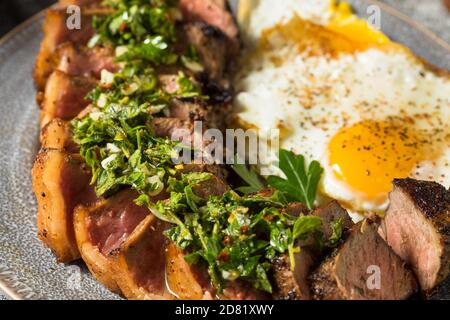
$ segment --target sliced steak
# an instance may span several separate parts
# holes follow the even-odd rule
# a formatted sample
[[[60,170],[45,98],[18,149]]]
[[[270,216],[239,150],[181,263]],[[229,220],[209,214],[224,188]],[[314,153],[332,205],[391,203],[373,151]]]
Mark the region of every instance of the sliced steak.
[[[229,8],[226,0],[180,0],[179,3],[180,8],[186,21],[199,21],[204,22],[219,29],[231,39],[237,39],[238,35],[238,29]]]
[[[92,27],[92,18],[95,13],[94,11],[83,13],[80,22],[81,28],[70,30],[67,26],[68,14],[65,9],[49,9],[46,14],[43,30],[44,32],[44,39],[41,44],[40,50],[36,60],[35,71],[35,78],[38,88],[42,90],[48,77],[52,71],[52,65],[51,56],[60,45],[66,42],[70,42],[76,45],[86,44],[93,35],[94,31]]]
[[[208,24],[202,22],[188,23],[184,27],[184,31],[188,42],[195,47],[199,55],[200,62],[205,69],[205,71],[210,79],[215,80],[220,80],[224,75],[227,62],[227,43],[224,34],[218,29]]]
[[[172,99],[169,110],[170,112],[170,116],[184,121],[202,121],[206,120],[208,113],[206,106],[203,105],[203,103],[196,101],[185,101],[178,99]]]
[[[413,273],[378,234],[378,225],[372,221],[366,220],[353,227],[350,235],[345,243],[340,247],[315,270],[310,276],[311,288],[314,299],[323,300],[391,300],[406,299],[413,293],[417,291],[417,284]]]
[[[166,137],[170,138],[177,133],[177,130],[184,130],[187,132],[183,136],[183,141],[190,141],[191,137],[191,132],[193,128],[192,124],[188,121],[184,121],[180,119],[174,118],[166,118],[160,117],[162,118],[155,118],[152,120],[151,127],[154,133],[158,137]]]
[[[71,76],[89,77],[100,79],[102,69],[112,72],[119,70],[119,66],[114,62],[115,56],[111,49],[102,47],[88,48],[84,46],[77,46],[73,43],[65,43],[58,47],[52,57],[52,67],[56,70],[61,71]]]
[[[115,278],[119,287],[127,299],[169,299],[174,298],[172,294],[167,291],[165,274],[166,272],[166,238],[163,233],[168,227],[166,223],[158,219],[153,215],[148,215],[135,229],[133,232],[121,246],[113,255],[114,263]]]
[[[179,141],[182,145],[190,147],[195,150],[195,155],[193,150],[186,150],[186,156],[190,157],[187,159],[183,159],[185,163],[191,162],[198,163],[213,163],[210,156],[206,150],[206,148],[209,143],[208,139],[203,139],[203,133],[206,127],[205,122],[200,122],[186,121],[176,118],[166,118],[163,117],[159,118],[154,118],[151,123],[152,129],[156,136],[161,137],[166,137],[175,141]]]
[[[429,290],[436,286],[448,276],[450,269],[450,191],[437,183],[407,179],[396,179],[394,183],[394,187],[390,195],[390,205],[387,211],[382,225],[381,232],[388,243],[396,253],[412,266],[419,280],[422,290]]]
[[[89,208],[89,214],[86,218],[86,226],[90,242],[97,247],[102,254],[106,256],[119,247],[135,229],[136,227],[150,212],[148,208],[144,206],[139,206],[135,204],[133,200],[137,198],[138,194],[134,191],[130,190],[125,190],[120,192],[108,199]]]
[[[213,177],[210,179],[193,186],[193,191],[197,196],[202,198],[206,200],[210,197],[213,196],[221,196],[230,189],[227,184],[226,186],[225,182],[215,176],[211,176]]]
[[[300,252],[294,255],[294,271],[292,268],[288,254],[281,255],[272,260],[273,268],[273,276],[275,287],[274,298],[284,300],[307,300],[311,299],[311,295],[307,278],[314,267],[316,267],[321,256],[320,252],[313,241],[307,240],[306,243],[297,242],[297,246],[301,247]],[[323,220],[323,231],[325,239],[329,239],[332,234],[332,222],[342,219],[343,232],[347,232],[353,225],[353,224],[346,210],[340,206],[337,201],[334,201],[313,211],[312,214],[318,216]],[[308,210],[302,203],[290,203],[285,210],[296,217],[302,214],[308,214]]]
[[[178,299],[187,300],[212,300],[214,297],[214,291],[208,274],[206,268],[202,265],[191,265],[186,262],[184,258],[186,254],[183,250],[179,249],[171,240],[167,245],[166,256],[166,282],[169,289]]]
[[[95,87],[96,81],[88,78],[72,77],[60,71],[55,71],[49,78],[46,85],[42,106],[41,121],[41,127],[43,127],[49,123],[53,119],[58,118],[64,120],[71,120],[77,116],[82,110],[88,106],[89,101],[85,99],[86,95]]]
[[[82,257],[94,277],[112,291],[116,292],[120,291],[114,276],[113,262],[110,256],[113,251],[118,249],[136,227],[146,216],[151,214],[148,208],[137,206],[133,201],[138,195],[134,191],[127,189],[116,194],[107,200],[103,200],[89,206],[79,206],[75,211],[74,225],[77,243]]]
[[[194,99],[189,101],[185,101],[178,99],[172,99],[169,110],[170,112],[170,116],[176,118],[186,121],[194,122],[195,121],[202,121],[206,123],[209,128],[215,128],[221,130],[226,130],[226,117],[223,115],[229,110],[229,106],[225,105],[209,105],[204,102]]]
[[[38,155],[33,166],[32,172],[33,182],[33,188],[38,204],[38,232],[39,238],[54,252],[59,262],[70,262],[79,258],[79,253],[75,239],[75,235],[73,225],[73,212],[76,206],[82,204],[87,205],[98,200],[93,187],[90,185],[91,175],[90,171],[79,155],[68,153],[62,150],[57,150],[42,150]]]
[[[73,141],[72,128],[69,122],[59,119],[55,119],[50,122],[42,129],[41,140],[42,145],[42,149],[56,149],[67,152],[76,154],[79,153],[79,145]]]
[[[292,202],[287,205],[285,209],[287,213],[293,216],[297,217],[301,215],[306,215],[310,213],[310,211],[305,204],[298,202]]]

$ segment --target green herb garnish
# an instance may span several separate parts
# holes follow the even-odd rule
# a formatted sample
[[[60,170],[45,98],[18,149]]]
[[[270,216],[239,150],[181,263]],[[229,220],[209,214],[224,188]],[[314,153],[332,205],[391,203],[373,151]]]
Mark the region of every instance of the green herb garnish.
[[[303,157],[284,150],[280,151],[280,167],[287,179],[270,176],[267,182],[277,190],[257,193],[267,186],[254,170],[244,165],[234,165],[233,169],[249,185],[237,189],[242,196],[231,190],[220,196],[201,197],[197,191],[202,185],[214,178],[211,173],[178,173],[174,162],[178,143],[154,135],[151,125],[153,118],[163,116],[172,98],[207,100],[200,88],[192,78],[181,72],[177,78],[178,92],[169,94],[161,88],[155,68],[181,62],[190,70],[198,72],[202,69],[195,48],[190,47],[180,56],[174,53],[176,9],[173,1],[151,0],[105,0],[106,5],[114,9],[111,14],[93,19],[97,33],[90,41],[89,46],[103,45],[112,47],[116,53],[116,62],[120,63],[121,70],[113,74],[103,70],[101,84],[86,97],[92,102],[92,111],[84,117],[72,121],[74,139],[80,146],[80,153],[92,170],[92,180],[98,195],[108,197],[124,187],[131,187],[140,194],[135,203],[147,206],[160,219],[173,225],[164,233],[182,249],[186,250],[185,260],[192,264],[203,264],[219,292],[226,286],[226,282],[240,279],[251,283],[254,288],[271,293],[272,289],[268,276],[272,259],[278,255],[288,253],[293,264],[293,255],[301,249],[294,244],[311,237],[322,243],[322,220],[312,216],[290,216],[285,209],[289,201],[303,201],[311,210],[315,199],[317,186],[322,170],[317,162],[312,162],[306,172]],[[325,245],[333,246],[337,244],[342,233],[342,221],[332,225],[333,234]],[[171,194],[168,199],[154,203],[152,199],[164,190]]]
[[[323,169],[317,161],[312,161],[307,170],[305,167],[305,158],[301,155],[295,155],[293,152],[285,150],[280,150],[279,155],[279,167],[285,175],[286,179],[281,178],[277,176],[270,176],[267,178],[269,185],[287,194],[292,201],[299,201],[306,204],[309,209],[313,209],[316,196],[317,188]]]

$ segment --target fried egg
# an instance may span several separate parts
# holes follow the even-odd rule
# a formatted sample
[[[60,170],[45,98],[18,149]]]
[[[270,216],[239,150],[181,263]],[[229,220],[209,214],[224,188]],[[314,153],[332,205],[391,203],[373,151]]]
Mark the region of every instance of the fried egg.
[[[416,58],[408,49],[391,41],[384,34],[353,14],[348,4],[327,0],[273,0],[241,1],[239,20],[247,49],[234,82],[238,93],[234,101],[235,119],[242,126],[257,129],[260,136],[267,136],[272,129],[280,129],[280,147],[304,155],[307,161],[318,160],[325,170],[318,189],[322,196],[337,199],[355,212],[381,212],[386,209],[393,179],[409,177],[440,182],[448,188],[450,184],[450,73],[437,71]],[[282,175],[275,165],[268,164],[262,169],[272,173]],[[275,159],[277,155],[271,154],[269,158]]]

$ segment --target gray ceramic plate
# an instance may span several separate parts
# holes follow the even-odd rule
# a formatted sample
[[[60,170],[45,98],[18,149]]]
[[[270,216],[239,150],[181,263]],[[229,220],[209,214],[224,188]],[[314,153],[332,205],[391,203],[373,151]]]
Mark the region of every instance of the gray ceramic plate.
[[[67,266],[57,264],[53,256],[40,242],[36,236],[36,204],[31,188],[30,170],[38,147],[38,111],[35,101],[35,92],[32,76],[33,63],[41,40],[41,26],[43,14],[39,14],[15,30],[0,41],[0,226],[0,289],[11,298],[20,299],[118,299],[119,297],[111,293],[96,282],[89,274],[83,264]],[[382,11],[382,29],[395,40],[405,44],[418,54],[434,65],[450,70],[450,46],[427,30],[387,6],[379,4]],[[375,2],[371,1],[355,0],[351,2],[360,16],[365,17],[367,6]]]

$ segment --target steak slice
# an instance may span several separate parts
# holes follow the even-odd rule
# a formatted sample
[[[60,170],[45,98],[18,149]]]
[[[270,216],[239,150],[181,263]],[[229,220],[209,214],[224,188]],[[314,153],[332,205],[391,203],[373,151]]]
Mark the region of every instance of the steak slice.
[[[92,79],[79,77],[72,77],[60,71],[54,71],[47,81],[42,105],[41,122],[41,128],[45,127],[49,122],[56,118],[64,120],[71,120],[77,116],[80,112],[88,106],[89,101],[85,99],[86,95],[95,87],[96,82]]]
[[[311,295],[307,278],[312,270],[317,264],[321,254],[313,244],[302,245],[300,242],[296,244],[302,248],[299,253],[294,254],[294,261],[295,265],[294,270],[292,270],[289,256],[286,254],[279,256],[272,261],[274,270],[275,298],[283,300],[307,300],[311,299]],[[313,211],[312,214],[317,216],[323,219],[323,231],[325,239],[329,239],[333,232],[331,226],[332,222],[342,218],[343,222],[343,231],[345,232],[354,225],[346,210],[340,206],[337,201],[334,201]],[[286,211],[291,214],[296,215],[307,212],[307,208],[300,203],[292,203],[287,206]]]
[[[176,141],[180,141],[184,144],[190,146],[194,143],[195,139],[195,134],[194,127],[193,123],[189,121],[185,121],[175,118],[160,117],[152,119],[151,123],[151,127],[156,137],[168,138]]]
[[[136,228],[123,244],[112,254],[114,273],[114,277],[120,289],[126,298],[131,299],[141,300],[170,299],[175,297],[168,290],[166,286],[166,238],[163,233],[169,225],[158,219],[153,215],[148,215]]]
[[[39,53],[36,60],[35,70],[34,74],[37,86],[41,90],[44,88],[47,78],[52,71],[52,61],[51,56],[60,45],[66,42],[71,42],[75,45],[79,45],[86,44],[93,35],[94,31],[92,27],[92,18],[95,12],[88,12],[83,10],[81,18],[81,28],[77,29],[69,30],[66,23],[68,20],[69,15],[65,9],[49,9],[46,14],[43,30],[45,35],[41,45]]]
[[[199,21],[204,22],[219,29],[231,39],[237,39],[238,35],[238,30],[233,17],[230,11],[226,0],[180,0],[179,3],[180,8],[186,21]]]
[[[74,214],[74,225],[76,238],[79,250],[83,259],[91,272],[98,281],[114,292],[120,292],[115,279],[110,254],[119,248],[140,222],[147,216],[151,214],[147,207],[139,207],[132,201],[137,198],[138,194],[130,189],[126,189],[105,200],[102,200],[92,205],[77,207]]]
[[[177,247],[177,246],[174,242],[169,241],[166,247],[166,283],[171,293],[175,295],[178,299],[185,300],[212,300],[214,296],[214,291],[207,270],[203,266],[191,265],[184,259],[186,252]]]
[[[59,150],[77,154],[79,153],[79,145],[74,142],[72,134],[72,128],[69,122],[64,121],[60,119],[54,119],[47,124],[42,130],[41,141],[42,144],[41,149],[57,149]]]
[[[309,278],[311,283],[311,288],[314,299],[323,300],[391,300],[406,299],[413,293],[417,291],[417,284],[413,273],[405,264],[390,248],[378,233],[378,225],[367,219],[353,227],[350,235],[346,242],[340,247],[313,272]]]
[[[393,190],[390,194],[390,205],[387,211],[381,230],[387,242],[398,255],[411,265],[417,276],[422,289],[426,291],[432,289],[448,276],[450,269],[450,192],[438,183],[408,179],[395,179]]]
[[[76,46],[76,43],[67,42],[61,45],[56,49],[51,59],[52,67],[69,75],[83,77],[92,77],[100,80],[102,70],[106,70],[112,72],[119,70],[119,66],[114,62],[115,56],[113,51],[111,48],[101,47],[88,48],[84,46]]]
[[[227,62],[227,47],[226,38],[220,30],[212,26],[202,22],[195,22],[184,25],[185,34],[189,43],[195,47],[198,53],[200,62],[204,68],[210,79],[216,80],[220,80],[224,75]]]
[[[73,226],[73,211],[79,204],[88,205],[98,200],[93,187],[90,185],[91,173],[89,169],[78,154],[71,154],[62,150],[48,150],[41,150],[36,159],[32,170],[33,184],[33,188],[38,204],[38,236],[55,254],[59,262],[72,262],[80,257],[75,238],[75,234]]]

